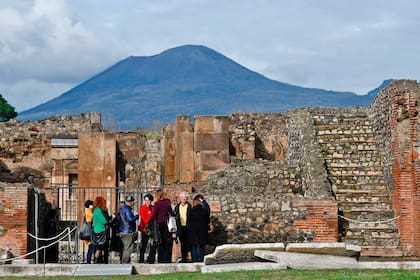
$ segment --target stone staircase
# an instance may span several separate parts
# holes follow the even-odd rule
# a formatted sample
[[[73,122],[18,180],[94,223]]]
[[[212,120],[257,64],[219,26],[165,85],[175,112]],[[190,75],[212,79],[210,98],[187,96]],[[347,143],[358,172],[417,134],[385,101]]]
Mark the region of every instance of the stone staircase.
[[[388,193],[383,170],[383,159],[377,147],[374,133],[369,119],[364,108],[352,108],[348,109],[314,109],[311,113],[316,133],[316,138],[322,150],[324,161],[332,188],[338,202],[340,219],[340,238],[347,244],[358,245],[362,247],[361,256],[401,256],[398,228],[397,229],[394,212]]]

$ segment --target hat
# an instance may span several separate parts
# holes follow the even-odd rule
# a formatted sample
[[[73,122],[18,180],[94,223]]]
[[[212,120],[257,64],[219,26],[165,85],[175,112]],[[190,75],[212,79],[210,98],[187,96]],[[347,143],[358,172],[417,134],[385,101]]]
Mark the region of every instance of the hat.
[[[202,194],[197,194],[194,198],[194,200],[204,200],[204,198]]]
[[[93,205],[93,201],[91,200],[87,200],[85,203],[85,208],[89,208],[90,205]]]
[[[134,202],[135,200],[136,199],[132,196],[126,196],[125,199],[126,202]]]

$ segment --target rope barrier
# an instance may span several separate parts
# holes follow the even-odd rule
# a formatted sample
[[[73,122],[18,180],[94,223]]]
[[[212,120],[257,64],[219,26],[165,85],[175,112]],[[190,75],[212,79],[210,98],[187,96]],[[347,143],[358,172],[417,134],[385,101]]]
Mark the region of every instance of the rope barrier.
[[[28,235],[33,238],[37,240],[44,241],[50,241],[55,239],[59,237],[64,233],[67,233],[69,228],[68,226],[67,228],[62,231],[62,232],[55,236],[50,238],[43,238],[37,237],[32,234],[28,232]]]
[[[342,219],[356,223],[363,224],[375,223],[384,224],[391,222],[401,217],[399,216],[386,220],[380,221],[360,221],[344,217],[345,216],[339,215],[337,216],[341,218],[343,218]]]
[[[11,258],[5,259],[0,259],[1,262],[6,262],[16,260],[30,255],[47,248],[54,245],[67,236],[63,236],[61,238],[47,245],[45,245],[33,251],[23,255]],[[64,232],[67,232],[67,234],[70,238],[70,234],[74,231],[77,230],[77,226],[70,230],[70,227],[68,227],[61,233],[55,237],[54,238],[58,237],[59,236]]]

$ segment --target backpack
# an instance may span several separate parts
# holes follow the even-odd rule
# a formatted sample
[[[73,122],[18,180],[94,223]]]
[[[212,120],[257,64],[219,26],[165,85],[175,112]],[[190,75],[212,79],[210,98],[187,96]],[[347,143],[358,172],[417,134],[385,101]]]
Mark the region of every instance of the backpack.
[[[116,211],[114,214],[114,216],[109,223],[110,226],[113,232],[118,233],[119,231],[119,227],[120,215],[119,211]]]

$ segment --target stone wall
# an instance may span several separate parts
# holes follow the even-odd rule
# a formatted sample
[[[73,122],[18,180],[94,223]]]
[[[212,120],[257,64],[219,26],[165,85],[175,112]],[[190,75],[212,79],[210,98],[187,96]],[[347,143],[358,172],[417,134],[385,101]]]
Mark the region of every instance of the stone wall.
[[[100,115],[95,113],[73,116],[58,116],[39,121],[28,122],[24,121],[10,120],[6,122],[0,122],[0,167],[0,176],[6,180],[19,182],[24,181],[35,184],[39,187],[48,186],[51,182],[51,174],[54,164],[51,159],[51,136],[66,135],[77,136],[80,132],[97,131],[101,130]]]
[[[303,200],[304,193],[301,185],[300,170],[299,166],[290,166],[277,162],[262,160],[236,160],[228,167],[209,176],[209,182],[200,191],[212,205],[217,206],[212,208],[212,218],[215,222],[216,230],[212,239],[215,244],[232,243],[275,242],[285,242],[312,241],[316,240],[314,229],[294,227],[294,222],[298,220],[305,220],[308,214],[306,209],[296,202]]]
[[[302,109],[288,112],[287,130],[289,133],[288,141],[289,147],[287,155],[287,161],[300,167],[302,171],[301,175],[302,179],[302,187],[306,197],[310,198],[327,199],[331,199],[331,188],[323,161],[321,149],[319,144],[315,138],[315,131],[309,109]]]
[[[288,148],[288,141],[287,118],[285,115],[272,113],[271,114],[255,113],[237,113],[231,115],[229,129],[231,150],[230,154],[239,158],[248,159],[259,158],[271,160],[282,160],[285,158]]]
[[[401,245],[406,256],[420,255],[420,227],[418,221],[420,217],[420,194],[419,190],[420,184],[419,178],[420,174],[420,161],[419,157],[420,147],[419,133],[420,131],[419,118],[420,86],[416,81],[406,80],[395,81],[389,86],[381,91],[376,98],[371,108],[372,116],[377,122],[376,128],[378,132],[378,138],[381,144],[386,159],[385,164],[389,180],[389,185],[393,200],[393,205],[398,218],[397,221],[400,232]]]

